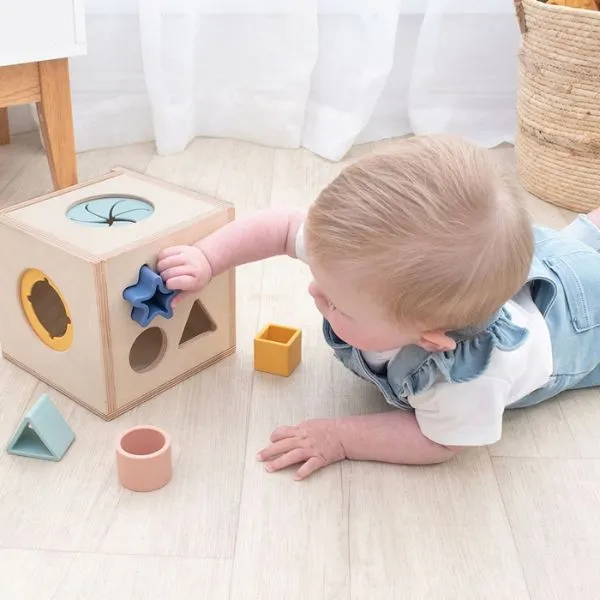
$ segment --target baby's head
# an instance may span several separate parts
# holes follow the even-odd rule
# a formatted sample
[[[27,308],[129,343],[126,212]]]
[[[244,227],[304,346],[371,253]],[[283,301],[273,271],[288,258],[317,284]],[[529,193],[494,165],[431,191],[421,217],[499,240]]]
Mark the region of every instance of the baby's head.
[[[455,343],[444,333],[482,325],[523,286],[528,274],[533,252],[533,235],[529,218],[515,188],[498,173],[489,151],[450,136],[432,135],[407,139],[384,152],[365,157],[347,168],[323,190],[309,211],[305,226],[306,246],[314,281],[310,289],[318,307],[339,337],[362,350],[385,350],[412,343],[433,351],[451,350]]]

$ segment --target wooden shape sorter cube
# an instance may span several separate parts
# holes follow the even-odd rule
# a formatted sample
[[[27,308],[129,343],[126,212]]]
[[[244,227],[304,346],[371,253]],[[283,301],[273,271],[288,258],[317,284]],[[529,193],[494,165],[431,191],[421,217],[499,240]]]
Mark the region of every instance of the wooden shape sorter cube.
[[[0,237],[3,249],[0,255],[0,273],[4,291],[0,296],[0,343],[4,357],[102,417],[109,420],[235,352],[235,282],[233,270],[214,278],[198,295],[184,296],[171,312],[171,308],[155,311],[144,321],[133,318],[132,303],[124,297],[124,291],[140,282],[143,277],[153,282],[158,251],[171,245],[192,244],[235,218],[232,205],[123,169],[116,169],[104,176],[6,209],[0,214]]]

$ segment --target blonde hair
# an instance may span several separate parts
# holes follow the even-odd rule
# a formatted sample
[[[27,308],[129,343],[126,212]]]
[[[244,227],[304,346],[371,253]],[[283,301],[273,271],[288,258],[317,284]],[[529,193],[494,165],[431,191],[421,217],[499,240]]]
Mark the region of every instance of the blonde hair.
[[[489,151],[452,136],[430,135],[407,139],[383,152],[367,156],[348,167],[323,190],[310,208],[305,226],[308,256],[321,264],[357,275],[373,298],[380,301],[385,312],[395,323],[414,324],[433,330],[451,331],[483,324],[525,284],[533,253],[533,233],[528,215],[516,189],[497,169]]]

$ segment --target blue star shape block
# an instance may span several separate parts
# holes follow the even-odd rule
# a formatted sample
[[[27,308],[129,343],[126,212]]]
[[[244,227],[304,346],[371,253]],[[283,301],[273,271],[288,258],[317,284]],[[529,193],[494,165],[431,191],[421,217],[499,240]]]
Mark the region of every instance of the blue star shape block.
[[[147,265],[143,265],[140,269],[137,283],[126,288],[123,292],[123,298],[127,301],[132,304],[131,318],[143,327],[146,327],[153,319],[156,315],[161,315],[168,319],[173,316],[173,312],[171,304],[177,292],[172,290],[167,289],[160,275],[152,270]]]

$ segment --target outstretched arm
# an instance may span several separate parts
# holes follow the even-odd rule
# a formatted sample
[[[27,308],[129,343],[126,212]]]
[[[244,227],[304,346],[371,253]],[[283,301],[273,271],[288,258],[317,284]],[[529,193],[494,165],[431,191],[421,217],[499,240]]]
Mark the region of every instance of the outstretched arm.
[[[279,255],[295,256],[295,245],[296,235],[305,217],[303,212],[295,210],[266,210],[231,222],[192,245],[175,246],[163,249],[158,256],[157,269],[169,289],[189,291],[199,291],[213,278],[237,266]]]
[[[327,465],[347,458],[352,460],[384,462],[397,464],[420,465],[440,463],[449,460],[461,449],[437,444],[423,435],[413,414],[395,410],[388,412],[344,417],[337,419],[320,419],[310,420],[293,427],[280,427],[273,432],[270,445],[259,453],[258,459],[266,462],[267,471],[274,472],[295,464],[302,463],[295,476],[296,480],[304,479],[317,470]]]
[[[203,252],[211,266],[213,276],[223,273],[233,267],[279,255],[287,255],[295,258],[295,241],[298,230],[305,217],[304,213],[300,211],[284,210],[269,210],[258,212],[245,218],[234,220],[195,244]]]

